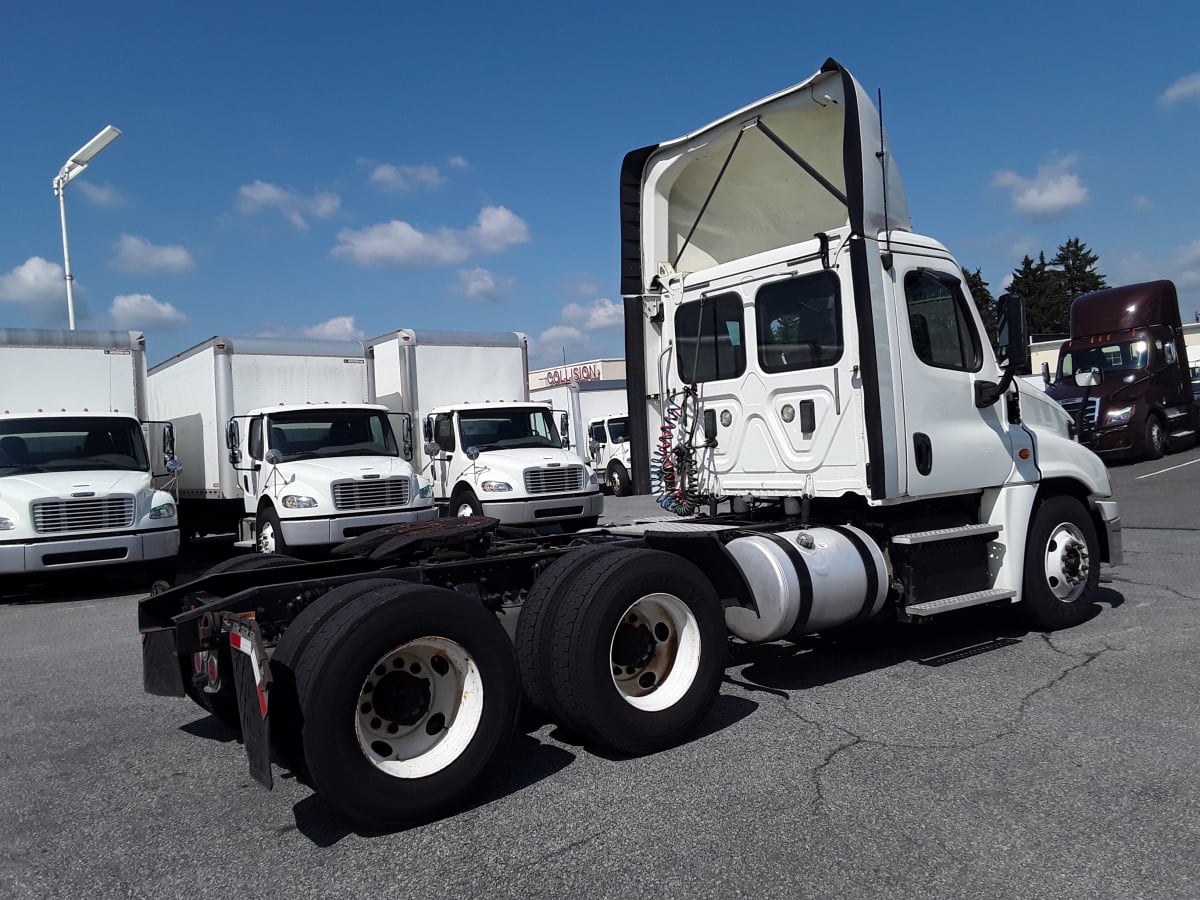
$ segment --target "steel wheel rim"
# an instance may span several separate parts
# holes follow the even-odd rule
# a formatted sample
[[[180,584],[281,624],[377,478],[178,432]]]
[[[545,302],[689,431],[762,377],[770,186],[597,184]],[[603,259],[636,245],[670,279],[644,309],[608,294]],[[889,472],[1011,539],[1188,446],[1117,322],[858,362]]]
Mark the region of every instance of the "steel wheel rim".
[[[614,686],[624,701],[639,710],[650,712],[662,711],[679,702],[694,683],[699,672],[701,645],[698,623],[692,610],[680,598],[670,594],[654,593],[639,598],[624,611],[610,641],[609,668]]]
[[[460,502],[455,514],[458,517],[469,517],[475,514],[473,506],[468,502]]]
[[[265,553],[274,553],[276,548],[276,542],[273,525],[270,521],[264,521],[261,526],[259,531],[258,546],[260,552]]]
[[[388,776],[399,778],[421,778],[445,769],[460,757],[478,731],[484,707],[483,681],[476,662],[462,646],[447,638],[427,636],[404,643],[378,659],[360,688],[355,715],[355,730],[360,750],[372,766]]]
[[[1047,585],[1054,596],[1064,603],[1073,602],[1082,594],[1087,584],[1091,566],[1090,554],[1082,530],[1072,523],[1064,522],[1055,527],[1047,540],[1044,559],[1044,572]]]

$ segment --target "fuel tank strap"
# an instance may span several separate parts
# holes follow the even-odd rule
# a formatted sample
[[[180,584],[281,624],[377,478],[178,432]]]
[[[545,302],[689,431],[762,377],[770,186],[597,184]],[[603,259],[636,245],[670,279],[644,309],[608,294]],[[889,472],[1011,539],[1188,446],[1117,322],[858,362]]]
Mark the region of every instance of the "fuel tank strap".
[[[807,563],[797,548],[788,540],[775,533],[769,532],[755,532],[760,536],[766,538],[779,547],[786,555],[791,563],[799,581],[800,595],[800,605],[795,623],[790,631],[798,633],[806,626],[811,614],[813,602],[813,584]]]
[[[861,622],[870,616],[875,604],[879,588],[879,580],[874,558],[865,542],[855,529],[843,526],[829,525],[829,529],[842,535],[848,540],[858,553],[862,562],[866,577],[866,589],[863,604],[858,614],[852,621]]]

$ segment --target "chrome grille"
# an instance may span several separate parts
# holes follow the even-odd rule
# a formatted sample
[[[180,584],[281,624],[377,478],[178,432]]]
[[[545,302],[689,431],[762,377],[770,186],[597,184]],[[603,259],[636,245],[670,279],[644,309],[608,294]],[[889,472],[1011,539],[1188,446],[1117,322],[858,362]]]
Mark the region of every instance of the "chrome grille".
[[[1100,398],[1089,398],[1087,407],[1084,412],[1083,422],[1084,428],[1090,430],[1095,428],[1097,418]],[[1069,398],[1059,402],[1070,416],[1072,421],[1076,421],[1082,398]]]
[[[583,489],[585,474],[584,466],[528,468],[524,472],[524,485],[527,492],[533,494],[555,493],[579,491]]]
[[[42,534],[54,534],[66,532],[124,528],[132,527],[134,515],[134,497],[130,495],[116,495],[102,498],[72,499],[50,499],[37,501],[32,505],[35,531]]]
[[[378,509],[408,505],[411,491],[410,479],[406,477],[390,478],[391,479],[340,481],[333,484],[334,505],[337,510],[357,510]]]

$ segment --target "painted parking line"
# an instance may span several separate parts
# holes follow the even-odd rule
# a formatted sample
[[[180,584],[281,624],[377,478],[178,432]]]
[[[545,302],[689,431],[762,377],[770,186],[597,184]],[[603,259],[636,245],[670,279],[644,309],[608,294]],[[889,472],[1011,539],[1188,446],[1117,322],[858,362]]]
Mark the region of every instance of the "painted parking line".
[[[1185,463],[1142,475],[1136,476],[1138,480],[1154,476],[1182,468],[1200,462],[1200,458],[1197,458]]]

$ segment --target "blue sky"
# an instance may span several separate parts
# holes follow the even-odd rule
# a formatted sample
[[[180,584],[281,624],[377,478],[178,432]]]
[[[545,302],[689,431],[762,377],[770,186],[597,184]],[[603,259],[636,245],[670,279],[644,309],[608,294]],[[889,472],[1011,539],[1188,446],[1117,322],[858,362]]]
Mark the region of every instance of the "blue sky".
[[[623,355],[619,293],[618,172],[625,151],[680,135],[808,76],[832,55],[872,93],[882,88],[885,122],[907,191],[915,230],[938,238],[998,293],[1022,258],[1079,236],[1097,255],[1110,284],[1174,278],[1188,322],[1200,308],[1200,6],[1194,3],[812,4],[744,2],[462,3],[73,3],[4,1],[0,31],[0,327],[67,327],[59,210],[50,184],[68,156],[109,123],[124,132],[67,189],[67,216],[78,328],[145,330],[152,364],[219,333],[367,337],[400,327],[518,330],[532,337],[534,365]]]

